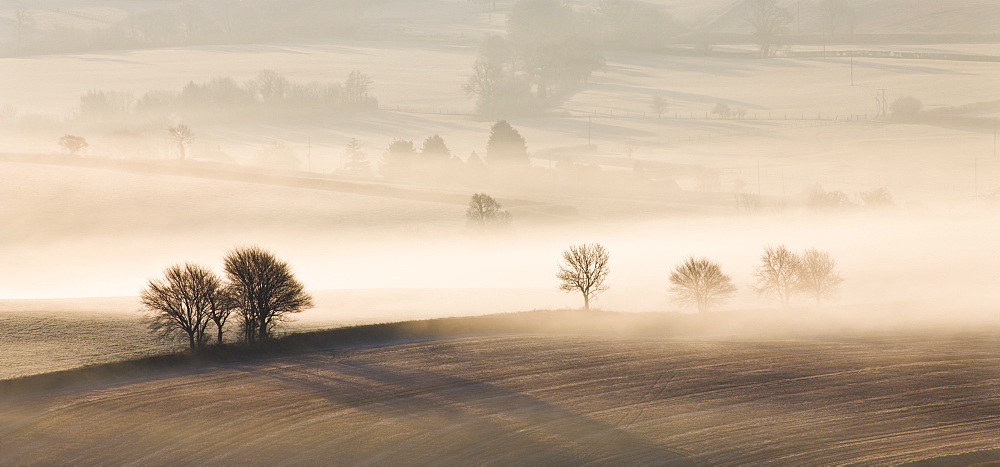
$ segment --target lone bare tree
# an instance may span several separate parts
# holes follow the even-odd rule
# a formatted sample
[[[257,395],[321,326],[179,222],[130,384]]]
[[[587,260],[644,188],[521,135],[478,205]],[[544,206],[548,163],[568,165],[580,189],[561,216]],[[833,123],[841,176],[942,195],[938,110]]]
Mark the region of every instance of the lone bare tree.
[[[843,280],[835,270],[836,262],[829,253],[813,249],[808,249],[802,254],[796,276],[798,289],[815,297],[817,306],[822,298],[832,297],[836,292],[839,285]]]
[[[778,6],[776,0],[748,0],[743,15],[743,19],[753,30],[753,36],[759,47],[759,53],[761,57],[767,57],[771,55],[771,50],[776,44],[779,35],[786,33],[788,27],[792,21],[792,14],[787,10]]]
[[[172,337],[179,334],[187,338],[191,350],[196,351],[205,345],[205,328],[214,320],[213,316],[223,315],[223,286],[218,276],[208,268],[192,263],[171,266],[165,269],[163,279],[151,279],[139,295],[144,309],[152,313],[150,329],[165,337]],[[224,320],[218,322],[220,340]]]
[[[288,263],[278,259],[273,253],[255,246],[230,250],[224,260],[224,267],[229,283],[229,293],[233,301],[233,307],[242,321],[244,338],[247,343],[265,343],[271,336],[275,325],[288,318],[290,313],[298,313],[313,306],[312,297],[304,291],[304,287],[294,276]]]
[[[855,28],[857,23],[857,17],[855,11],[846,0],[821,0],[819,4],[819,9],[820,19],[826,32],[831,36],[835,34],[840,26],[847,26],[849,33],[853,34]]]
[[[760,258],[760,262],[754,273],[757,280],[755,289],[760,295],[777,297],[783,306],[787,306],[791,297],[798,290],[798,271],[800,263],[799,257],[783,245],[766,247]]]
[[[79,152],[88,147],[88,144],[85,138],[78,136],[68,134],[59,138],[58,143],[65,151],[71,155],[77,155]]]
[[[690,257],[675,267],[668,278],[671,284],[670,290],[675,296],[675,300],[684,304],[694,304],[701,313],[709,310],[711,306],[727,298],[736,292],[736,288],[732,283],[731,278],[722,272],[719,264],[706,258],[698,258]]]
[[[483,229],[492,229],[506,227],[510,226],[512,217],[509,211],[503,209],[500,203],[490,196],[484,193],[477,193],[472,195],[466,213],[467,223],[469,226]]]
[[[169,137],[177,144],[180,158],[183,161],[186,157],[186,148],[194,140],[194,134],[186,124],[179,124],[169,128],[168,133]]]
[[[668,108],[668,104],[665,98],[661,95],[654,95],[652,98],[650,103],[652,111],[657,114],[657,118],[662,118],[662,114],[666,112]]]
[[[604,283],[609,273],[609,254],[605,247],[599,244],[589,244],[573,245],[567,250],[563,252],[563,259],[559,266],[557,277],[561,282],[559,289],[568,292],[580,292],[584,299],[584,309],[589,311],[591,299],[599,293],[608,290]]]

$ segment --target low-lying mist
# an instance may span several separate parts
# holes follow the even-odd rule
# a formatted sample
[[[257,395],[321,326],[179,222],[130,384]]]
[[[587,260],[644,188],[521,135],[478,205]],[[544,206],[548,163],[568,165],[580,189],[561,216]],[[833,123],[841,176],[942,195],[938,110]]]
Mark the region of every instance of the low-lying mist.
[[[331,291],[318,296],[317,309],[301,314],[303,320],[358,322],[550,308],[573,308],[583,305],[579,296],[557,292],[556,266],[562,251],[572,244],[597,242],[606,246],[611,256],[610,290],[597,296],[596,307],[616,311],[686,311],[671,300],[666,279],[672,267],[690,255],[717,260],[740,291],[719,310],[781,308],[754,293],[752,273],[764,246],[782,244],[797,252],[812,247],[831,253],[844,280],[835,298],[821,303],[822,307],[890,304],[917,304],[925,313],[939,307],[942,319],[957,319],[960,313],[987,317],[1000,301],[996,280],[1000,275],[1000,246],[995,241],[1000,225],[986,207],[974,206],[903,208],[832,213],[788,210],[777,214],[647,218],[639,215],[606,220],[519,221],[516,210],[513,230],[486,234],[465,228],[464,206],[414,202],[397,211],[381,211],[368,217],[351,207],[306,212],[309,219],[253,217],[253,208],[219,210],[216,219],[179,218],[153,229],[140,224],[146,219],[124,205],[108,204],[105,209],[122,215],[106,217],[100,233],[72,236],[73,223],[55,217],[48,222],[64,230],[53,234],[41,220],[33,226],[39,234],[0,247],[5,262],[0,274],[0,298],[31,298],[131,296],[167,265],[191,260],[221,270],[221,258],[227,249],[241,245],[262,245],[290,263],[299,277],[312,291]],[[206,198],[193,192],[188,199],[173,202],[193,209]],[[154,202],[148,209],[170,216],[178,206]],[[811,297],[794,298],[791,307],[808,310],[815,306]],[[276,195],[270,188],[248,185],[242,190],[260,190],[256,195]],[[347,197],[363,209],[368,196]],[[383,292],[390,305],[373,299]],[[365,317],[366,309],[385,318]],[[72,212],[53,214],[72,218]],[[314,202],[331,201],[319,196]]]

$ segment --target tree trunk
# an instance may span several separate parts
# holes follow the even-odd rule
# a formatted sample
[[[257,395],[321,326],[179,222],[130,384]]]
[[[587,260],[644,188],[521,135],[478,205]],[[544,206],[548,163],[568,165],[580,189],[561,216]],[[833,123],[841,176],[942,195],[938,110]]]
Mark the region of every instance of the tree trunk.
[[[590,298],[588,294],[584,293],[583,296],[585,302],[584,309],[585,310],[589,311],[590,310],[589,301]]]
[[[221,345],[223,342],[223,326],[217,324],[217,328],[218,332],[217,337],[217,344]]]
[[[191,350],[194,351],[196,350],[195,338],[193,332],[188,332],[189,341],[189,345]]]

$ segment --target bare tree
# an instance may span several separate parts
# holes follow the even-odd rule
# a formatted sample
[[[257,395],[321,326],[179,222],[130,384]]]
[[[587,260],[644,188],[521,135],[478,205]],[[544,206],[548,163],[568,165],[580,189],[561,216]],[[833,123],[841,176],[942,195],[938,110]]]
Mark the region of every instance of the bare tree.
[[[313,306],[312,297],[304,291],[304,287],[294,276],[288,263],[278,259],[273,253],[256,246],[232,249],[224,259],[225,271],[230,284],[229,291],[235,310],[242,321],[244,339],[249,343],[265,343],[271,336],[275,325],[288,318],[289,314],[298,313]]]
[[[213,294],[211,300],[211,306],[207,317],[215,324],[217,335],[217,344],[222,344],[224,340],[225,325],[233,313],[235,306],[235,302],[231,292],[230,288],[224,285],[218,294]]]
[[[668,104],[665,98],[661,95],[654,95],[651,100],[651,108],[653,112],[657,114],[657,118],[662,118],[662,114],[668,110]]]
[[[797,289],[815,296],[816,304],[819,305],[821,299],[832,297],[836,292],[839,285],[843,280],[835,270],[836,262],[828,252],[819,251],[815,249],[808,249],[802,254],[796,274]]]
[[[360,106],[368,104],[370,88],[374,81],[367,75],[357,70],[353,70],[349,75],[344,84],[345,99],[348,104]]]
[[[885,186],[872,190],[859,193],[858,198],[861,204],[866,207],[882,207],[893,206],[894,204],[892,196]]]
[[[186,263],[168,267],[164,272],[164,278],[150,280],[140,294],[141,303],[146,310],[153,313],[150,328],[165,337],[171,337],[179,334],[187,337],[191,350],[196,351],[205,344],[205,329],[215,316],[220,316],[223,312],[223,288],[219,277],[209,269],[196,264]],[[220,339],[224,321],[219,325]]]
[[[483,229],[494,228],[509,227],[512,217],[509,211],[503,209],[500,203],[490,196],[484,193],[477,193],[472,195],[466,212],[467,224],[471,226]]]
[[[263,102],[271,104],[279,102],[285,98],[291,86],[288,80],[276,71],[267,69],[260,71],[256,77],[249,82],[249,87],[254,90],[257,95],[259,95]]]
[[[820,19],[828,34],[833,36],[839,27],[845,25],[848,27],[849,32],[853,34],[857,21],[857,17],[855,11],[846,0],[822,0],[819,4]]]
[[[16,25],[16,45],[18,54],[22,54],[22,46],[24,38],[27,34],[28,29],[34,26],[34,20],[32,15],[27,8],[22,5],[20,5],[15,9],[14,18]]]
[[[754,273],[757,280],[755,288],[758,294],[778,297],[783,306],[787,306],[791,297],[798,288],[798,271],[800,260],[798,256],[783,245],[777,246],[766,246],[761,256],[760,262]]]
[[[88,147],[88,144],[85,138],[73,135],[65,135],[59,138],[58,144],[70,155],[77,155],[79,152]]]
[[[731,108],[725,103],[718,103],[712,108],[711,113],[719,116],[720,118],[725,119],[729,118],[731,116],[732,112]]]
[[[753,30],[753,36],[758,45],[761,58],[771,56],[771,51],[776,44],[778,36],[785,33],[792,20],[792,14],[787,10],[778,6],[776,0],[747,0],[743,18]]]
[[[563,259],[556,277],[561,281],[559,289],[568,292],[580,292],[584,299],[584,309],[589,311],[591,299],[597,294],[608,289],[604,283],[609,273],[609,254],[604,246],[595,243],[589,244],[573,245],[567,250],[563,252]]]
[[[362,150],[361,143],[356,139],[352,138],[348,143],[345,148],[346,163],[344,165],[345,170],[356,175],[369,175],[369,162],[367,156]]]
[[[669,279],[671,286],[670,290],[675,296],[676,301],[686,304],[694,304],[701,313],[709,310],[711,306],[727,298],[736,292],[736,288],[732,283],[731,278],[722,272],[719,264],[706,258],[698,258],[690,257],[683,262],[677,265],[671,273]]]
[[[168,136],[177,144],[181,161],[185,160],[186,156],[186,148],[194,140],[194,133],[184,124],[179,124],[168,129]]]
[[[762,211],[763,205],[760,196],[756,193],[742,192],[734,193],[735,202],[737,211],[750,214],[752,214]]]

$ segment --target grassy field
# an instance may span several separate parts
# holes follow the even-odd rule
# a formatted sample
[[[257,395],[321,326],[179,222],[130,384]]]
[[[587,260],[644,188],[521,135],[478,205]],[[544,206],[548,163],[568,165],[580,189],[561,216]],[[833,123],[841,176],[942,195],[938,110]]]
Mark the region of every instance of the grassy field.
[[[980,335],[722,341],[627,337],[521,335],[448,339],[321,352],[192,370],[178,369],[129,379],[2,398],[0,407],[0,463],[71,463],[155,462],[160,463],[433,463],[526,462],[542,464],[703,463],[729,465],[765,462],[798,464],[895,463],[940,458],[972,462],[998,459],[1000,418],[995,401],[1000,391],[996,336]]]

